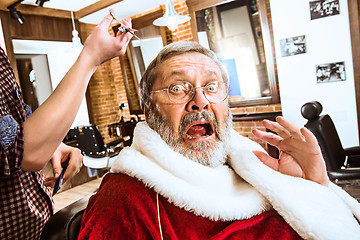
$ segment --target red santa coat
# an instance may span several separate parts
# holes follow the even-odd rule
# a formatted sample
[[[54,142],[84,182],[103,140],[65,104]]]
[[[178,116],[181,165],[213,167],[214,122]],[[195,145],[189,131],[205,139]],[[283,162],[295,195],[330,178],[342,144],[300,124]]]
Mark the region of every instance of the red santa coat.
[[[99,192],[90,201],[84,216],[80,235],[80,239],[160,239],[160,225],[165,239],[254,239],[289,239],[302,237],[304,239],[359,239],[360,229],[357,219],[360,219],[360,204],[332,182],[326,187],[310,181],[281,174],[266,166],[253,155],[252,150],[260,150],[260,146],[232,131],[230,135],[228,150],[229,164],[211,168],[195,162],[175,152],[145,123],[139,123],[135,129],[132,147],[123,149],[113,164],[111,171],[118,174],[109,174],[104,179]],[[157,196],[159,196],[159,208],[157,208]]]
[[[148,188],[141,182],[133,178],[123,174],[108,174],[104,177],[99,191],[96,195],[92,196],[90,200],[82,221],[82,229],[78,239],[142,239],[161,239],[158,218],[156,194],[152,189]],[[172,204],[163,197],[159,196],[159,203],[160,217],[163,239],[232,239],[245,239],[249,240],[274,239],[280,240],[285,239],[301,239],[297,233],[293,230],[275,210],[270,210],[246,220],[226,221],[218,220],[214,221],[204,217],[198,216],[191,212],[186,211]]]

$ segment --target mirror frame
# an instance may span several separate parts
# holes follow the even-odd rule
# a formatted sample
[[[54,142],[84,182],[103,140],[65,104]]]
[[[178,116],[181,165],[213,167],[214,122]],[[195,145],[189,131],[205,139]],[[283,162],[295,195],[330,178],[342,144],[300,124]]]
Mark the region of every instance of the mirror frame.
[[[358,0],[348,0],[348,8],[349,18],[350,30],[351,42],[353,62],[353,66],[359,66],[360,62],[360,4]],[[355,88],[356,102],[356,106],[358,119],[358,126],[359,142],[360,140],[360,68],[356,67],[353,67],[354,74]]]
[[[276,70],[276,66],[274,46],[274,42],[272,34],[272,29],[270,11],[270,5],[268,0],[257,0],[258,10],[259,14],[265,53],[266,65],[269,83],[270,91],[270,97],[263,97],[252,99],[247,99],[231,102],[229,101],[230,107],[238,107],[258,105],[275,104],[280,103],[278,83]],[[232,2],[228,0],[212,0],[208,1],[196,0],[187,0],[186,2],[188,7],[191,18],[191,27],[194,40],[198,42],[197,31],[196,15],[195,13],[196,11],[226,3]],[[242,0],[247,1],[249,0]]]
[[[129,48],[131,48],[131,44],[129,44],[126,51],[126,55],[122,56],[119,56],[121,70],[125,89],[126,95],[128,102],[130,114],[136,115],[143,114],[143,111],[140,104],[140,100],[138,82],[138,75],[135,68],[133,60],[135,56],[134,57],[133,51]],[[139,29],[151,25],[153,21],[163,15],[163,9],[159,9],[155,11],[132,20],[132,27],[135,29]],[[166,30],[162,27],[160,27],[160,31],[164,46],[166,45]],[[115,36],[118,31],[119,25],[117,25],[112,27]]]

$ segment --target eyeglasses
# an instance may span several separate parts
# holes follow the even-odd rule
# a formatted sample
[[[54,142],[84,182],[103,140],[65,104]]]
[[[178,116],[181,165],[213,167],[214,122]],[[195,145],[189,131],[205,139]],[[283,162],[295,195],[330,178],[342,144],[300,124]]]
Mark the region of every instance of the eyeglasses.
[[[194,87],[191,83],[184,81],[177,81],[170,84],[168,88],[154,91],[151,91],[151,93],[164,92],[166,91],[169,98],[172,102],[179,103],[187,103],[192,100],[195,94],[196,89],[202,89],[205,97],[209,102],[214,103],[218,103],[225,100],[228,95],[228,89],[225,83],[216,81],[207,83],[204,87]]]

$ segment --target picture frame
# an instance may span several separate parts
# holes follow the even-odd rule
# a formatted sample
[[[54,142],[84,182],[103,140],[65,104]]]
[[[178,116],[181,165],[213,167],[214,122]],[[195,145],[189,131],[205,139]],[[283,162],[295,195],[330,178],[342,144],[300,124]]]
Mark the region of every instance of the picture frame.
[[[292,56],[300,54],[306,53],[307,48],[306,43],[306,39],[305,35],[301,35],[299,36],[282,39],[280,41],[281,56],[283,57]]]
[[[319,64],[315,66],[316,70],[316,75],[317,83],[319,84],[324,83],[335,82],[344,81],[346,80],[345,63],[344,61],[340,62],[336,62],[323,64]]]
[[[339,0],[310,0],[309,2],[310,10],[310,14],[311,20],[327,17],[340,14],[340,7]]]

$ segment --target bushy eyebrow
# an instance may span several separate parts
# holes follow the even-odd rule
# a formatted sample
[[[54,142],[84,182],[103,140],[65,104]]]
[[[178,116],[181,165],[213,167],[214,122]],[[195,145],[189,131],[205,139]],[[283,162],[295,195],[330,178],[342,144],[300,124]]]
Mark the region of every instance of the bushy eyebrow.
[[[221,77],[221,75],[219,76],[217,72],[212,70],[207,70],[207,75],[217,77]]]
[[[176,70],[172,72],[171,73],[169,77],[178,76],[180,76],[185,75],[186,71],[180,70]]]
[[[182,79],[187,81],[187,76],[186,72],[188,71],[181,69],[174,69],[165,79],[165,76],[162,77],[162,80],[161,80],[164,85],[168,85],[170,82],[168,81],[172,81],[170,79],[177,77],[184,78],[186,79]],[[205,74],[206,74],[210,81],[212,81],[211,78],[222,79],[222,76],[217,73],[217,71],[208,69]]]
[[[177,76],[181,76],[186,75],[186,71],[184,70],[175,70],[172,72],[171,73],[169,77]],[[217,77],[219,77],[216,71],[212,70],[206,70],[206,74],[210,76]]]

